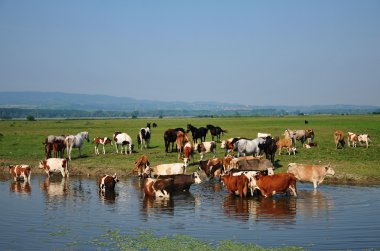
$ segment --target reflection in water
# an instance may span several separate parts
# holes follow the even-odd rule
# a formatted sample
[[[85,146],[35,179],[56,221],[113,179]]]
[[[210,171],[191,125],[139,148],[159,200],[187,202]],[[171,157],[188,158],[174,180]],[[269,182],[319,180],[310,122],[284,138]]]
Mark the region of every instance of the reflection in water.
[[[68,178],[63,178],[60,180],[54,179],[47,177],[46,176],[45,180],[40,186],[43,191],[45,191],[49,198],[54,197],[62,197],[67,196],[68,192]]]
[[[297,209],[297,211],[301,212],[307,217],[316,217],[321,215],[322,214],[326,214],[331,210],[334,208],[334,204],[333,200],[329,199],[327,199],[325,195],[320,191],[316,190],[302,190],[298,192]]]
[[[29,182],[23,181],[13,181],[10,185],[10,191],[23,194],[27,194],[30,195],[31,191],[31,186]]]
[[[115,191],[107,191],[109,190],[103,191],[99,190],[99,196],[100,200],[106,204],[111,204],[115,203],[115,200],[118,195]]]
[[[164,198],[159,198],[155,199],[146,197],[144,197],[142,205],[143,209],[142,211],[143,213],[144,218],[146,218],[158,216],[162,214],[170,215],[174,215],[174,201],[172,197],[168,199]]]

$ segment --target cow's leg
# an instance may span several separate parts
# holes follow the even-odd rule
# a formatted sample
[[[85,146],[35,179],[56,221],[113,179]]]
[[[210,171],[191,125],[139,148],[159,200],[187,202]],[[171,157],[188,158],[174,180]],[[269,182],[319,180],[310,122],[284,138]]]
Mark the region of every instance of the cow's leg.
[[[105,145],[103,145],[103,155],[105,155]]]
[[[315,179],[313,179],[313,185],[314,189],[317,189],[318,183],[319,182]]]

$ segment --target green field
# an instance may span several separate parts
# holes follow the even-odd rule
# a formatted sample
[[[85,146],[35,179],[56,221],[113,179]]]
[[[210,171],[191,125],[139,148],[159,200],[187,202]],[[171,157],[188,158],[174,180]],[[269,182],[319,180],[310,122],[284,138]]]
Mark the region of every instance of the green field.
[[[96,176],[105,173],[117,172],[120,176],[129,174],[136,159],[143,154],[147,155],[152,165],[164,163],[178,162],[177,153],[165,153],[163,137],[164,131],[169,128],[184,127],[189,123],[197,127],[213,124],[229,131],[221,139],[240,136],[254,139],[259,131],[282,137],[285,129],[304,129],[313,128],[315,132],[315,141],[319,146],[309,149],[302,148],[301,143],[297,141],[297,155],[275,155],[281,167],[275,172],[285,172],[288,163],[293,162],[309,164],[331,164],[337,175],[329,182],[348,183],[379,184],[380,180],[379,144],[377,140],[380,136],[380,115],[315,115],[311,116],[257,117],[194,118],[163,118],[115,119],[93,120],[89,119],[77,120],[39,120],[35,121],[17,120],[0,121],[0,161],[2,169],[6,171],[5,167],[10,164],[30,164],[37,171],[38,162],[44,158],[44,147],[42,143],[47,135],[75,134],[81,131],[89,131],[91,140],[96,136],[103,137],[112,137],[113,131],[122,131],[128,133],[135,142],[139,128],[144,127],[147,122],[156,122],[159,127],[151,129],[152,133],[150,148],[141,150],[135,147],[135,152],[131,155],[116,155],[114,147],[107,146],[106,156],[95,156],[94,151],[94,144],[85,142],[83,149],[83,157],[78,159],[78,150],[74,149],[72,153],[72,160],[70,164],[71,174],[80,174]],[[333,134],[338,129],[346,133],[350,131],[357,133],[367,133],[371,136],[372,142],[367,150],[363,145],[356,148],[335,149]],[[224,151],[218,147],[217,152],[218,157],[224,157]],[[189,167],[189,172],[198,167],[194,164]],[[211,135],[207,134],[206,140],[211,140]],[[304,121],[308,119],[309,123],[305,125]],[[199,155],[195,155],[195,159],[199,160]]]

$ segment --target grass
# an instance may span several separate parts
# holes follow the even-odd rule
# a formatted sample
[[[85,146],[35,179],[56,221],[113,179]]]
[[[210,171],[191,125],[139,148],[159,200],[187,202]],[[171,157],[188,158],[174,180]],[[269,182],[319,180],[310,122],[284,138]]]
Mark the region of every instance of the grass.
[[[3,168],[10,164],[28,164],[37,169],[38,162],[44,158],[44,147],[42,143],[47,135],[75,134],[81,131],[89,131],[91,140],[94,136],[111,137],[114,131],[122,131],[127,133],[135,140],[139,129],[145,126],[147,122],[156,122],[159,127],[151,129],[152,135],[150,148],[140,150],[135,147],[135,152],[131,155],[124,155],[116,154],[114,147],[107,146],[106,155],[95,156],[94,151],[94,144],[85,142],[81,158],[78,158],[78,150],[74,149],[72,153],[73,159],[70,164],[71,173],[94,175],[116,172],[120,175],[126,175],[130,173],[136,159],[146,153],[152,165],[164,163],[178,162],[177,153],[165,153],[163,137],[164,131],[169,128],[182,127],[186,128],[188,122],[197,127],[204,126],[211,124],[220,126],[229,132],[222,137],[225,139],[238,136],[251,138],[255,138],[258,132],[267,132],[275,136],[283,137],[283,133],[286,128],[295,129],[301,129],[314,128],[318,147],[307,149],[301,147],[301,143],[297,142],[297,155],[275,155],[281,167],[276,171],[285,172],[289,162],[316,164],[331,164],[336,172],[336,176],[329,182],[350,183],[365,183],[378,184],[380,180],[379,153],[379,144],[377,140],[380,136],[380,115],[314,115],[310,116],[255,117],[189,118],[163,118],[115,119],[93,120],[89,119],[67,120],[39,120],[35,121],[17,120],[0,121],[0,164]],[[371,136],[372,143],[368,149],[362,146],[354,148],[335,149],[333,134],[338,128],[344,132],[367,133]],[[217,157],[224,157],[224,152],[219,148],[217,152]],[[193,165],[189,168],[189,172],[196,169],[198,165]],[[205,140],[212,140],[209,133]],[[303,120],[308,120],[309,124],[305,125]],[[197,161],[199,156],[195,155]]]

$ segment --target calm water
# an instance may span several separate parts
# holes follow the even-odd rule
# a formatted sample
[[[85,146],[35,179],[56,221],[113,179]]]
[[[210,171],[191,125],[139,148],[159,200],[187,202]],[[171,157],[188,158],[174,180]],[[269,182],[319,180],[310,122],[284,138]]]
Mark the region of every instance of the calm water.
[[[0,181],[0,212],[1,216],[0,233],[0,250],[45,250],[60,249],[93,250],[99,247],[93,245],[92,241],[103,235],[107,229],[119,229],[124,233],[132,233],[139,229],[152,229],[155,234],[162,235],[185,234],[210,242],[228,239],[245,242],[252,242],[265,247],[278,247],[284,245],[302,246],[310,250],[328,250],[347,249],[358,250],[380,248],[380,219],[378,215],[380,206],[380,187],[329,186],[324,184],[317,191],[313,191],[311,184],[298,184],[299,196],[296,198],[280,197],[258,200],[254,198],[243,200],[229,197],[225,189],[217,182],[206,182],[192,186],[189,193],[176,194],[170,201],[154,201],[144,200],[140,185],[139,179],[135,177],[119,181],[116,188],[116,196],[105,197],[99,196],[95,180],[72,177],[66,182],[58,178],[49,180],[44,176],[33,175],[31,185],[11,181],[7,175],[2,174]]]

